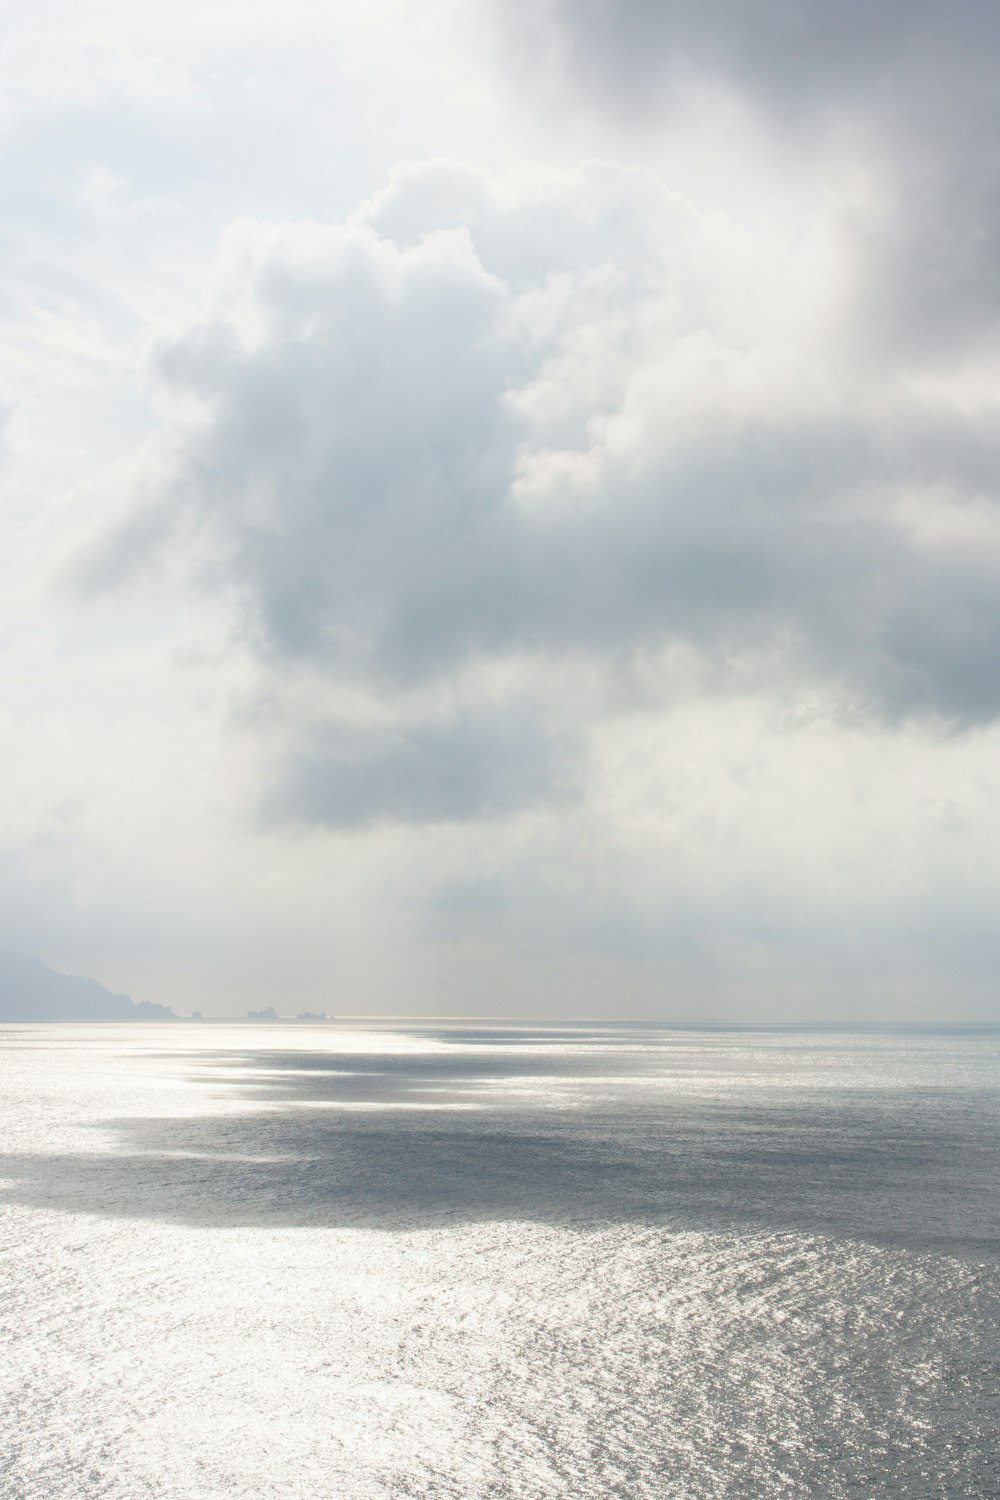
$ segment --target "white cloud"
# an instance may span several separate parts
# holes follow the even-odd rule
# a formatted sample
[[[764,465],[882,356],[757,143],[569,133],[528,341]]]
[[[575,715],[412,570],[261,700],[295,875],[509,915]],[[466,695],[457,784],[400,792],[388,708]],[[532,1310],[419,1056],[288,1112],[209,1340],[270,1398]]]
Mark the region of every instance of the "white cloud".
[[[442,162],[408,168],[346,224],[243,225],[227,238],[217,311],[159,354],[161,380],[196,403],[197,416],[173,428],[176,459],[160,505],[208,529],[262,662],[322,664],[330,679],[366,677],[385,695],[504,656],[594,654],[625,665],[632,655],[675,642],[701,655],[706,675],[771,695],[811,681],[850,710],[896,719],[927,714],[958,723],[991,720],[1000,706],[1000,690],[990,666],[1000,634],[991,555],[947,544],[981,496],[996,449],[991,406],[959,412],[947,393],[899,380],[877,385],[834,344],[827,361],[811,310],[823,283],[797,290],[802,322],[769,324],[767,277],[753,319],[732,315],[734,279],[753,284],[767,246],[752,245],[743,261],[719,250],[719,230],[649,177],[606,163],[493,184],[482,172]],[[134,566],[136,525],[108,548]]]
[[[7,780],[0,801],[8,917],[45,956],[151,1000],[245,1009],[291,974],[303,1005],[349,1009],[326,988],[331,965],[359,1008],[795,1011],[944,1004],[953,978],[969,1013],[987,1006],[997,871],[992,759],[1000,711],[994,215],[992,11],[818,6],[722,6],[710,30],[701,6],[633,2],[608,19],[597,5],[536,7],[515,74],[483,21],[490,6],[270,7],[130,10],[108,2],[84,22],[57,4],[7,52],[20,70],[2,178],[19,227],[8,246],[5,512]]]

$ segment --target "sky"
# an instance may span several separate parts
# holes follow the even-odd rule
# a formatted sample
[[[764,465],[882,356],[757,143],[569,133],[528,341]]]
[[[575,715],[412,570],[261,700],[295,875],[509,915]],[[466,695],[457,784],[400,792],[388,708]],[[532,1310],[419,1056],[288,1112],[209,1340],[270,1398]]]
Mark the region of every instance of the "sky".
[[[0,46],[3,360],[0,364],[0,941],[147,1001],[224,1015],[272,1004],[280,1012],[809,1020],[996,1020],[1000,971],[1000,11],[991,0],[717,0],[389,0],[146,5],[11,0]]]

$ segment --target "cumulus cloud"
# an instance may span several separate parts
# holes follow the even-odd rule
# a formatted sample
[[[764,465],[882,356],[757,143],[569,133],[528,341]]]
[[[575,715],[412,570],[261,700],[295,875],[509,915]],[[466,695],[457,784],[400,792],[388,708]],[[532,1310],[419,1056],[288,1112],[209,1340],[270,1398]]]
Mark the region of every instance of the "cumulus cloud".
[[[0,396],[14,400],[3,480],[6,729],[2,924],[14,945],[164,1004],[266,1008],[292,974],[304,1006],[331,1008],[330,974],[360,1008],[632,1009],[689,1014],[717,994],[718,1013],[861,1009],[892,984],[902,1013],[922,988],[942,1014],[959,986],[984,1014],[994,1004],[1000,544],[997,370],[997,11],[984,3],[631,0],[347,5],[322,19],[297,2],[240,19],[207,8],[124,9],[108,41],[59,0],[45,28],[10,37],[11,108],[1,109],[12,224],[3,306],[11,353]],[[491,10],[518,50],[497,50]]]
[[[422,820],[496,814],[557,793],[549,731],[561,704],[538,699],[532,665],[597,661],[621,677],[637,659],[678,647],[699,662],[704,682],[766,694],[818,689],[848,713],[976,724],[1000,714],[1000,526],[994,512],[997,434],[993,397],[870,372],[823,310],[832,292],[823,272],[784,252],[789,280],[775,274],[772,256],[669,192],[653,175],[603,161],[570,173],[520,173],[501,179],[441,160],[407,167],[344,223],[239,224],[225,238],[216,309],[157,355],[159,381],[178,404],[167,446],[172,456],[154,508],[107,542],[92,577],[134,571],[139,551],[160,545],[165,517],[202,529],[213,550],[212,584],[231,588],[263,672],[309,671],[319,683],[364,685],[378,725],[336,714],[321,694],[290,726],[270,813],[343,825],[385,817]],[[477,672],[509,662],[513,732],[493,701],[485,714]],[[444,714],[417,700],[445,684],[452,701]]]

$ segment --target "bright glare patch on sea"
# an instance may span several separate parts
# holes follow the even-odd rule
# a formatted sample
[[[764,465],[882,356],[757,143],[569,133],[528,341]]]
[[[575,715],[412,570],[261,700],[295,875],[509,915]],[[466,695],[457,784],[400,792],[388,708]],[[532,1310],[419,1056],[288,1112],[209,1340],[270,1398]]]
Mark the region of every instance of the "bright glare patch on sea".
[[[707,1500],[723,1497],[994,1497],[1000,1471],[1000,1036],[995,1032],[938,1034],[645,1028],[479,1029],[401,1023],[400,1027],[61,1026],[0,1028],[3,1114],[2,1321],[3,1497],[400,1500],[404,1497]]]

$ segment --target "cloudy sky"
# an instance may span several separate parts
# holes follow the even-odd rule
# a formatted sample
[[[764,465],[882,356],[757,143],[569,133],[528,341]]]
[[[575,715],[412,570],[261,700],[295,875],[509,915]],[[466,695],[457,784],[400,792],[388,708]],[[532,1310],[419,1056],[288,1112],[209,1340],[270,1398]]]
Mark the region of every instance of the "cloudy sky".
[[[1000,10],[992,0],[717,0],[377,0],[148,5],[10,0],[2,44],[3,277],[0,940],[145,999],[187,1009],[673,1017],[996,1017],[1000,973]]]

